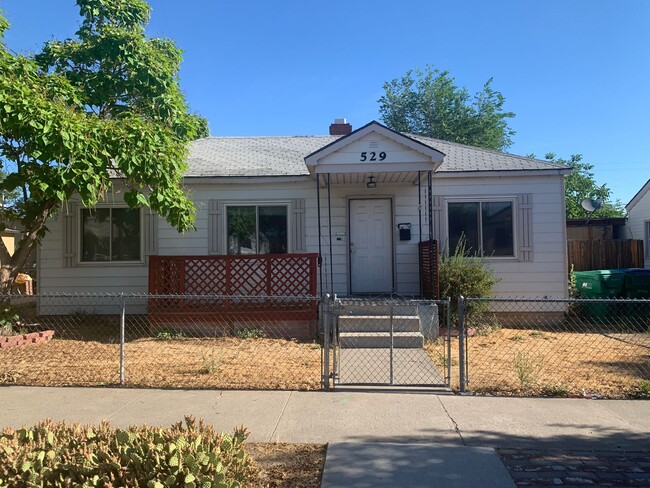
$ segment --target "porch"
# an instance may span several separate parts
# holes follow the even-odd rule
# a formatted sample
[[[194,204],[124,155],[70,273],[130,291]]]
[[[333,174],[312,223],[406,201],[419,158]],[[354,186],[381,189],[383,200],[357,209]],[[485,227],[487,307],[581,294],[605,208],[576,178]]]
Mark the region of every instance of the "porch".
[[[317,289],[317,254],[313,253],[293,254],[191,256],[149,256],[149,295],[158,295],[148,299],[148,313],[150,325],[155,329],[173,328],[191,332],[193,328],[212,327],[215,335],[232,335],[243,329],[273,329],[273,335],[306,339],[315,337],[318,306]]]

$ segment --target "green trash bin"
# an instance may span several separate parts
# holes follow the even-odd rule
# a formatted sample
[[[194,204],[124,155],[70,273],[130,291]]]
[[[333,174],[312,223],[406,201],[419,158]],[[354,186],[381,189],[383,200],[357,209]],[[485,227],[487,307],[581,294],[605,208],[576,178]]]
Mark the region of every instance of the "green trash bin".
[[[576,280],[576,287],[582,298],[593,299],[610,299],[622,297],[625,281],[625,273],[617,269],[609,269],[607,270],[599,270],[574,272]],[[615,323],[617,316],[617,303],[584,303],[583,308],[586,318],[591,322],[599,324]]]
[[[640,268],[631,268],[622,270],[625,274],[624,293],[624,297],[630,299],[650,299],[650,269]],[[623,312],[626,324],[629,324],[634,330],[643,331],[650,327],[650,304],[644,303],[629,303],[624,306]]]

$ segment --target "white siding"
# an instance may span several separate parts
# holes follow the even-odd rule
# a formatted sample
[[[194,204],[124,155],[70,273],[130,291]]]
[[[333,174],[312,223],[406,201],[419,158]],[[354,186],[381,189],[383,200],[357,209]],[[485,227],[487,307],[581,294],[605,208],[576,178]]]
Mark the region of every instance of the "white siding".
[[[446,197],[515,197],[523,192],[533,194],[533,262],[519,262],[514,259],[485,259],[501,279],[496,288],[497,296],[564,297],[566,293],[566,246],[564,234],[563,176],[468,178],[438,178],[434,175],[434,194]],[[348,293],[348,198],[353,197],[393,198],[393,225],[395,281],[395,292],[404,295],[417,294],[419,290],[418,244],[420,233],[418,226],[418,186],[409,185],[380,185],[374,189],[358,186],[334,186],[331,191],[334,293],[344,295]],[[306,206],[306,243],[308,252],[318,252],[318,226],[315,181],[296,181],[291,183],[202,184],[189,186],[191,195],[197,207],[196,230],[180,234],[160,218],[158,234],[158,253],[162,255],[208,255],[208,200],[263,202],[270,200],[277,201],[304,198]],[[63,244],[62,219],[58,218],[49,223],[51,232],[44,240],[40,254],[40,290],[45,293],[60,292],[146,292],[148,271],[146,265],[80,265],[70,268],[63,268]],[[325,290],[330,291],[330,263],[327,189],[321,189],[321,239]],[[411,222],[412,241],[400,241],[396,223]],[[422,237],[427,240],[426,207],[423,199],[423,222]]]
[[[628,225],[631,233],[630,238],[641,240],[644,240],[645,264],[645,268],[650,268],[650,248],[646,232],[645,227],[650,220],[650,191],[648,191],[636,204],[629,212],[628,219]]]

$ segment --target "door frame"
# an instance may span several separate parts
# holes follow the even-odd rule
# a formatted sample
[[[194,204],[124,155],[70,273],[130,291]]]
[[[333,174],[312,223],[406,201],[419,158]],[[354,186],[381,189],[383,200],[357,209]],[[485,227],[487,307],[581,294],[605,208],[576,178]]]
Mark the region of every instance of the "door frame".
[[[363,296],[375,295],[372,293],[356,293],[352,291],[352,273],[350,245],[351,235],[351,200],[389,200],[390,204],[390,210],[389,214],[390,220],[389,224],[390,226],[391,266],[392,289],[390,293],[395,293],[397,282],[395,262],[396,260],[395,237],[395,230],[394,226],[395,218],[395,196],[391,194],[387,195],[350,195],[346,196],[346,227],[348,236],[346,244],[347,248],[346,254],[347,280],[347,294],[350,296],[354,295]]]

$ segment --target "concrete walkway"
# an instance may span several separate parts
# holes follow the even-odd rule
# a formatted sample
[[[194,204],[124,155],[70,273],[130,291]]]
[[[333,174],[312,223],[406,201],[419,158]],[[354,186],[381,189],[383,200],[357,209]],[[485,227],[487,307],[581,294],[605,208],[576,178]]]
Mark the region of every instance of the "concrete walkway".
[[[514,486],[493,448],[561,449],[601,451],[650,451],[650,401],[474,397],[432,393],[425,391],[407,393],[386,391],[289,392],[271,391],[206,391],[20,387],[0,387],[0,427],[32,424],[42,418],[83,422],[96,422],[106,419],[119,427],[143,423],[166,426],[178,421],[186,414],[192,414],[214,424],[218,430],[230,431],[243,423],[251,432],[250,441],[258,442],[329,443],[323,486],[383,486],[394,486],[396,476],[412,476],[409,486]]]

